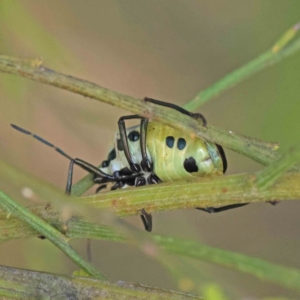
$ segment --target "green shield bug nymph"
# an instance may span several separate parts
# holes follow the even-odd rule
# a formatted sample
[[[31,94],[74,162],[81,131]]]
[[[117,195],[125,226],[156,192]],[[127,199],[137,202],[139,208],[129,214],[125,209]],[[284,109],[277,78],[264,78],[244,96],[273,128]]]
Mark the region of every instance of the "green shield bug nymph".
[[[111,189],[125,188],[129,186],[133,186],[137,187],[149,184],[155,184],[194,177],[201,177],[211,175],[221,175],[225,173],[227,166],[225,154],[221,146],[204,140],[199,138],[193,138],[183,132],[161,123],[149,121],[145,118],[138,115],[122,116],[117,123],[119,128],[114,137],[114,145],[107,158],[99,168],[83,160],[77,158],[73,158],[57,147],[40,137],[26,130],[15,125],[11,127],[21,132],[32,136],[47,145],[54,148],[58,152],[70,160],[70,164],[66,189],[67,194],[71,192],[72,185],[73,165],[77,165],[93,175],[95,184],[100,184],[97,190],[97,192],[106,187],[106,183],[110,182],[114,183]],[[202,120],[204,126],[206,125],[206,121],[203,115],[190,113],[182,108],[173,104],[156,100],[149,98],[145,98],[145,101],[174,109],[193,118]],[[152,218],[151,214],[143,209],[141,212],[141,217],[145,228],[148,232],[152,230]],[[242,206],[247,204],[237,204],[216,208],[210,207],[198,209],[211,213],[218,212]],[[126,129],[125,120],[136,119],[140,120],[140,124]]]

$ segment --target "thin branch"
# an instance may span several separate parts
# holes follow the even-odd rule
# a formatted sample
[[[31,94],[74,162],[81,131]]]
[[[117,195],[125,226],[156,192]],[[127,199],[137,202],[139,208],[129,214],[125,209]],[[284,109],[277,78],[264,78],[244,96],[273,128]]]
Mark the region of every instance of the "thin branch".
[[[201,298],[194,295],[157,288],[152,287],[140,284],[130,283],[120,281],[116,283],[98,280],[86,277],[68,276],[33,271],[0,266],[0,296],[8,299],[20,299],[24,300],[31,299],[119,299],[129,300],[134,299],[169,299],[174,300],[199,299]]]
[[[194,97],[191,101],[184,105],[184,108],[191,111],[195,110],[213,98],[217,96],[222,92],[226,91],[230,88],[235,86],[241,82],[263,70],[281,61],[285,58],[299,51],[300,49],[300,38],[298,38],[292,42],[291,41],[295,36],[300,27],[299,25],[300,23],[297,23],[282,36],[275,44],[272,48],[258,57],[240,68],[228,74],[223,78],[209,87],[202,91]]]
[[[67,204],[72,212],[78,211],[77,206],[81,208],[82,214],[87,208],[108,209],[123,217],[131,215],[138,215],[142,209],[151,212],[199,207],[215,207],[232,204],[243,203],[271,201],[276,200],[296,200],[300,199],[300,172],[289,172],[284,174],[277,180],[276,184],[263,190],[258,188],[256,184],[256,178],[261,176],[261,172],[226,176],[209,176],[202,178],[186,181],[178,181],[156,185],[151,185],[135,188],[130,188],[100,193],[95,195],[80,197],[67,197],[52,186],[50,189],[48,184],[32,176],[26,176],[21,172],[0,161],[0,167],[2,166],[0,174],[0,179],[4,182],[13,182],[15,186],[20,188],[25,186],[31,188],[34,193],[46,198],[57,207]],[[283,156],[288,159],[290,156]]]
[[[205,127],[196,120],[172,109],[162,107],[125,95],[109,90],[87,81],[53,71],[42,66],[40,60],[34,60],[14,58],[5,56],[0,56],[0,72],[9,73],[17,75],[60,88],[98,100],[111,105],[117,106],[150,119],[166,124],[183,131],[188,135],[201,138],[221,145],[251,158],[262,164],[267,165],[277,157],[275,151],[279,147],[275,144],[270,147],[270,143],[265,142],[239,135],[230,131],[224,130],[211,125]]]
[[[257,173],[257,178],[255,182],[257,188],[261,189],[265,189],[267,188],[276,182],[282,175],[284,173],[295,165],[300,162],[300,145],[296,146],[295,146],[283,155],[276,161],[271,164],[267,167]]]
[[[78,202],[90,205],[99,208],[109,208],[114,210],[114,212],[121,216],[126,216],[139,213],[143,208],[148,212],[198,207],[216,207],[240,203],[247,203],[263,201],[294,200],[300,200],[300,172],[294,172],[284,173],[300,161],[300,145],[286,152],[279,160],[275,161],[263,170],[256,173],[214,177],[208,176],[200,179],[163,183],[156,186],[150,185],[137,188],[129,188],[125,190],[116,190],[75,199],[74,202]],[[149,201],[149,195],[151,195],[151,199]]]
[[[186,257],[188,257],[203,261],[209,262],[228,267],[254,276],[262,280],[271,282],[300,291],[300,270],[294,268],[290,268],[278,265],[256,258],[233,252],[215,248],[202,244],[196,241],[192,241],[181,239],[171,238],[167,238],[159,236],[153,236],[153,238],[165,251]]]
[[[56,246],[66,254],[79,266],[90,275],[96,278],[105,279],[105,276],[91,264],[83,259],[68,243],[68,240],[65,235],[60,232],[43,220],[32,213],[27,209],[15,202],[7,195],[0,191],[0,207],[9,214],[13,214],[22,220],[30,225],[30,226],[48,239]]]
[[[114,229],[112,227],[94,222],[83,216],[74,214],[64,218],[59,211],[51,206],[40,205],[37,205],[26,208],[33,214],[46,222],[54,228],[64,234],[67,239],[80,239],[84,238],[105,240],[117,242],[123,242],[127,239],[125,236]],[[16,216],[12,215],[8,218],[7,212],[1,211],[0,209],[0,243],[3,243],[7,241],[28,238],[40,236],[40,232],[32,227],[27,223]]]
[[[97,208],[110,208],[118,215],[123,217],[126,216],[139,214],[143,208],[148,212],[152,212],[179,209],[201,207],[217,207],[225,205],[240,203],[248,203],[278,200],[300,200],[300,173],[296,172],[286,173],[279,179],[276,184],[264,190],[258,190],[253,183],[257,177],[256,173],[248,174],[235,175],[216,177],[207,177],[202,179],[190,181],[178,181],[166,184],[163,183],[156,186],[149,186],[112,191],[74,199],[75,203],[79,202]]]
[[[158,249],[171,253],[194,259],[228,267],[237,271],[247,273],[260,279],[282,285],[282,286],[299,290],[300,272],[298,269],[290,268],[278,265],[256,258],[251,257],[237,253],[227,251],[205,245],[195,241],[181,239],[156,235],[141,232],[135,233],[138,237],[134,241],[132,235],[128,236],[119,232],[109,227],[91,221],[81,216],[74,216],[65,221],[61,220],[59,213],[51,208],[46,209],[42,206],[31,207],[31,211],[41,217],[59,230],[64,229],[64,234],[69,238],[89,238],[133,244],[138,246],[143,250],[145,246],[144,242],[149,243],[151,240]],[[0,213],[0,243],[2,239],[29,238],[37,236],[38,232],[32,230],[29,225],[15,218],[6,219],[4,215]],[[1,266],[0,268],[0,279],[1,277]],[[160,251],[155,251],[159,255]]]

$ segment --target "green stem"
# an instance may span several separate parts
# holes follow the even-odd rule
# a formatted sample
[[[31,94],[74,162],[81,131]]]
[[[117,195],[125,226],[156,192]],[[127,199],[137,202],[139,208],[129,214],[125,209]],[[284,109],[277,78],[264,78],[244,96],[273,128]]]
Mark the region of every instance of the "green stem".
[[[261,189],[265,189],[269,187],[270,186],[282,176],[286,171],[290,169],[295,165],[300,162],[300,145],[296,146],[295,146],[283,155],[276,161],[271,164],[267,167],[257,173],[257,178],[255,182],[257,188]]]
[[[3,182],[13,182],[17,189],[25,186],[31,188],[34,193],[54,204],[56,208],[63,209],[63,205],[68,204],[72,212],[76,211],[79,204],[81,214],[90,207],[92,209],[111,209],[120,216],[138,215],[143,208],[150,212],[199,207],[219,206],[238,203],[280,200],[295,200],[300,199],[300,172],[290,172],[282,175],[275,185],[263,190],[258,189],[256,183],[256,178],[259,178],[261,173],[254,173],[224,176],[209,176],[192,180],[184,181],[178,181],[156,185],[152,185],[136,188],[130,188],[100,193],[95,195],[80,197],[81,198],[69,197],[67,198],[55,188],[44,182],[31,176],[27,176],[16,169],[0,161],[0,165],[2,172],[0,172],[0,180]],[[176,195],[173,194],[176,189]]]
[[[257,58],[248,63],[240,68],[230,73],[220,80],[209,87],[202,91],[194,97],[191,101],[184,105],[184,108],[191,111],[194,111],[202,105],[218,95],[223,92],[252,76],[256,74],[262,70],[279,62],[286,57],[291,55],[295,53],[300,50],[300,38],[290,43],[299,29],[299,24],[296,24],[284,34],[272,48]]]
[[[159,250],[164,250],[168,253],[178,254],[187,258],[193,258],[197,260],[208,262],[228,267],[238,271],[250,274],[262,280],[266,280],[283,286],[300,290],[300,271],[294,268],[290,268],[270,263],[266,261],[244,255],[207,246],[198,242],[171,237],[167,237],[156,235],[150,235]],[[58,228],[65,228],[65,234],[70,238],[90,238],[114,241],[125,243],[138,245],[143,250],[145,245],[145,240],[149,241],[149,235],[142,232],[137,233],[137,239],[133,240],[134,235],[126,236],[111,228],[91,222],[84,218],[74,216],[65,222],[62,221],[58,212],[46,211],[43,206],[32,208],[33,213],[43,216],[47,222],[49,222]],[[16,219],[6,219],[4,224],[1,221],[4,216],[0,214],[0,242],[2,238],[12,240],[17,238],[30,238],[38,235],[34,232],[30,226],[24,222],[16,223]],[[19,237],[15,233],[23,232]],[[0,278],[3,278],[1,274],[1,266],[0,269]],[[0,282],[0,290],[1,288],[1,280]]]
[[[125,282],[121,281],[116,283],[112,282],[93,279],[85,277],[67,276],[19,269],[0,266],[0,296],[6,299],[20,299],[24,300],[31,299],[117,299],[132,300],[147,299],[176,300],[199,299],[201,298],[194,295],[167,290],[139,284]]]
[[[0,190],[0,207],[9,214],[13,214],[25,222],[30,226],[48,239],[68,256],[79,266],[90,275],[100,279],[105,279],[105,276],[92,265],[81,257],[68,243],[68,238],[63,234],[43,220],[38,217],[28,210],[15,202],[9,197]]]
[[[80,196],[82,195],[94,185],[95,185],[94,181],[93,180],[94,176],[92,174],[88,174],[77,182],[72,187],[71,195],[74,196]],[[101,165],[97,166],[100,167],[101,167]]]
[[[143,208],[148,212],[162,211],[186,208],[203,207],[215,207],[232,204],[280,200],[298,200],[300,197],[300,173],[296,172],[289,172],[280,177],[275,185],[263,190],[258,190],[253,183],[257,177],[256,173],[214,177],[208,177],[201,179],[190,181],[178,181],[170,183],[163,183],[156,186],[152,185],[136,188],[131,188],[120,190],[106,192],[74,199],[74,203],[78,202],[96,208],[106,209],[110,208],[118,215],[123,217],[126,216],[139,214]],[[173,195],[176,190],[176,196]]]
[[[194,258],[194,259],[206,261],[231,268],[242,272],[250,274],[262,280],[266,280],[290,288],[300,291],[300,272],[298,269],[285,267],[267,262],[263,260],[232,252],[207,246],[195,241],[183,240],[184,239],[168,238],[156,235],[152,237],[158,245],[166,251],[186,257]]]
[[[138,99],[109,90],[87,81],[53,71],[42,66],[40,60],[31,60],[21,59],[4,56],[0,56],[0,72],[15,74],[30,79],[51,85],[60,88],[116,106],[175,128],[184,132],[188,135],[201,138],[221,145],[231,149],[249,157],[265,165],[276,159],[276,154],[269,144],[270,143],[259,142],[255,139],[248,138],[210,125],[204,128],[200,122],[173,109],[161,107]]]

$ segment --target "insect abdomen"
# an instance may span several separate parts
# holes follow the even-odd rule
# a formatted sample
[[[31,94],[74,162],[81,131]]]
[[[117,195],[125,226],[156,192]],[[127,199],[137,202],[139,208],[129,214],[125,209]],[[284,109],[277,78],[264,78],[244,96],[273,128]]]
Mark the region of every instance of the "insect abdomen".
[[[205,141],[199,138],[191,138],[182,132],[160,123],[151,122],[148,124],[147,135],[147,147],[153,160],[154,172],[162,181],[174,181],[180,179],[187,179],[195,176],[200,177],[216,174],[223,174],[223,165],[221,156],[216,145]]]

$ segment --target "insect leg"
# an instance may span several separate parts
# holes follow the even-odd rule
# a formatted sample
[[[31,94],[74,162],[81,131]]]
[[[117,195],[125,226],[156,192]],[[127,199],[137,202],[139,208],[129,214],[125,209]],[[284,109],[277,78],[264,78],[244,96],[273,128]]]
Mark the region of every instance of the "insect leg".
[[[98,193],[103,189],[107,187],[107,185],[105,184],[100,186],[96,189],[96,193]]]
[[[234,204],[221,207],[216,208],[212,207],[201,208],[197,208],[195,209],[201,210],[205,212],[212,213],[216,213],[232,209],[244,206],[250,203],[243,203],[241,204]]]
[[[72,184],[73,174],[74,164],[74,160],[71,160],[69,165],[67,181],[66,188],[65,193],[66,191],[66,194],[70,195],[71,193]]]
[[[71,160],[69,167],[68,178],[67,182],[66,193],[69,194],[71,193],[72,183],[73,166],[76,165],[80,167],[89,173],[93,174],[97,178],[105,179],[106,181],[110,181],[114,182],[119,180],[118,178],[110,175],[102,171],[97,167],[83,160],[76,158]]]
[[[135,173],[139,173],[140,171],[140,167],[139,165],[134,163],[132,159],[131,154],[129,148],[126,130],[125,121],[125,120],[134,119],[141,119],[143,118],[138,115],[132,115],[128,116],[123,116],[119,119],[118,123],[120,136],[123,146],[125,155],[128,162],[132,171]]]
[[[16,125],[12,124],[11,125],[12,127],[20,132],[31,136],[46,145],[52,148],[59,153],[70,160],[67,183],[66,188],[66,193],[69,194],[71,193],[72,182],[73,170],[74,165],[77,165],[95,176],[103,178],[109,181],[115,181],[119,180],[116,177],[109,175],[105,173],[95,166],[86,162],[83,160],[76,158],[74,159],[61,149],[57,147],[53,144],[49,142],[41,137],[26,130]]]
[[[145,172],[149,172],[153,171],[153,166],[149,159],[147,155],[146,146],[146,136],[148,124],[148,119],[144,118],[141,118],[140,129],[140,143],[142,159],[141,164],[142,168]]]
[[[146,212],[145,209],[142,209],[141,212],[142,213],[141,217],[144,227],[146,231],[151,232],[152,230],[152,215]]]
[[[124,116],[120,118],[118,122],[119,130],[121,141],[123,145],[125,155],[132,172],[135,173],[140,173],[140,166],[133,162],[129,148],[126,129],[125,120],[136,119],[141,119],[140,130],[140,142],[142,158],[142,167],[145,172],[145,168],[150,171],[152,171],[152,166],[147,156],[146,147],[146,136],[148,121],[149,120],[138,115],[130,115],[128,116]],[[146,212],[143,208],[141,212],[142,213],[141,218],[145,228],[148,232],[152,231],[152,215]],[[122,181],[117,181],[115,185],[110,189],[113,190],[123,187],[127,180],[134,178],[138,175],[132,175],[124,171],[126,170],[120,170],[120,175],[126,175],[122,177]],[[146,184],[145,178],[141,177],[137,177],[136,180],[135,186],[141,186]],[[155,181],[150,183],[159,183]],[[124,174],[121,174],[123,171]]]
[[[144,101],[154,103],[154,104],[163,106],[167,107],[172,108],[184,114],[196,119],[201,119],[203,123],[203,127],[207,125],[207,122],[205,118],[202,114],[198,113],[192,113],[179,106],[175,105],[175,104],[162,101],[146,97],[145,99],[144,97]]]
[[[149,212],[148,214],[145,209],[142,209],[141,212],[141,216],[140,216],[143,223],[144,227],[146,231],[151,232],[152,230],[152,216]],[[141,176],[142,177],[137,177],[136,180],[135,186],[141,186],[146,185],[146,180],[145,178]]]
[[[217,144],[216,145],[217,147],[223,163],[223,173],[225,173],[227,169],[227,161],[224,150],[223,151],[223,147]]]

